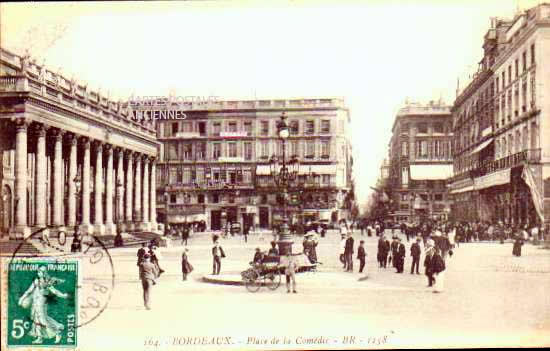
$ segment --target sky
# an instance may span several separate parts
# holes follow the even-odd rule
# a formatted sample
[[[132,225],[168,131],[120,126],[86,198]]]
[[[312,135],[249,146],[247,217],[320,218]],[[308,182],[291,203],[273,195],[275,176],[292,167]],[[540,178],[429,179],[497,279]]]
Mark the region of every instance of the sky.
[[[386,156],[395,114],[406,100],[424,103],[441,99],[450,106],[456,96],[457,84],[464,88],[482,56],[482,42],[492,17],[512,18],[517,11],[527,9],[541,2],[537,0],[443,0],[285,1],[207,1],[63,3],[50,2],[0,3],[0,45],[21,54],[28,50],[38,61],[69,78],[74,77],[116,100],[131,96],[170,95],[205,97],[215,96],[219,99],[249,99],[319,97],[331,96],[344,98],[350,111],[351,121],[350,135],[354,160],[353,172],[358,200],[362,203],[366,201],[379,175],[380,164]]]

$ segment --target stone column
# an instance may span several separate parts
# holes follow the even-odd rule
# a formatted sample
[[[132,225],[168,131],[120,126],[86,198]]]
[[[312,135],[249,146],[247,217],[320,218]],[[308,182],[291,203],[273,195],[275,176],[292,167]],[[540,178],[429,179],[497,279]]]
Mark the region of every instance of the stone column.
[[[54,141],[54,151],[53,170],[52,174],[53,178],[53,226],[64,226],[63,206],[64,193],[63,184],[63,179],[64,171],[63,173],[62,145],[63,131],[59,129],[52,130]]]
[[[133,205],[132,207],[133,191],[133,156],[132,152],[128,151],[126,153],[127,162],[126,177],[126,214],[126,223],[127,221],[126,229],[130,231],[133,227],[133,218],[132,213]]]
[[[113,150],[111,145],[106,145],[107,157],[106,180],[105,199],[105,220],[106,234],[116,235],[116,227],[113,221]]]
[[[152,230],[156,232],[158,227],[156,220],[156,164],[156,160],[152,157],[150,165],[151,170],[150,179],[150,185],[149,189],[150,193],[149,198],[150,206],[149,204],[150,218],[150,226]]]
[[[37,140],[36,163],[36,188],[35,192],[36,222],[36,228],[42,228],[47,227],[47,208],[46,204],[48,199],[46,197],[47,168],[46,149],[46,129],[45,125],[41,124],[37,126]]]
[[[103,151],[103,146],[101,142],[95,142],[96,150],[95,149],[96,156],[95,172],[94,201],[95,210],[94,227],[94,233],[97,235],[105,235],[105,227],[103,223],[103,205],[102,201],[103,185],[103,159],[102,155]]]
[[[85,233],[91,234],[93,232],[93,228],[90,222],[90,140],[87,138],[81,138],[84,152],[83,159],[82,169],[81,196],[82,220],[81,225],[81,230]]]
[[[134,201],[134,222],[141,222],[141,195],[142,197],[141,188],[141,184],[142,180],[141,175],[141,155],[136,155],[135,162],[136,160],[135,167],[135,178]]]
[[[77,216],[76,211],[76,185],[74,180],[77,175],[77,140],[74,134],[69,134],[70,152],[69,161],[68,198],[68,221],[67,225],[73,227],[77,225],[76,220]]]
[[[149,214],[149,158],[144,156],[143,161],[144,165],[143,170],[143,189],[142,224],[142,230],[146,231],[150,231]]]
[[[117,150],[117,190],[116,188],[117,194],[117,220],[116,218],[117,223],[123,222],[124,214],[124,200],[123,196],[124,180],[124,172],[123,168],[124,160],[124,153],[123,149],[119,148]],[[119,186],[119,184],[123,186]]]
[[[17,238],[25,238],[30,236],[30,229],[27,225],[27,131],[29,123],[25,118],[16,118],[15,155],[15,228],[12,237]]]

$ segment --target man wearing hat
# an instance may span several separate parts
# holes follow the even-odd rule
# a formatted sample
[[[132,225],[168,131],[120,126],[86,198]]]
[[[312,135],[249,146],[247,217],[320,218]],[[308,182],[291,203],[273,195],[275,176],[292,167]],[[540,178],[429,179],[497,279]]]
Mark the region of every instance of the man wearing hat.
[[[365,265],[366,253],[364,246],[364,240],[361,240],[358,249],[357,258],[359,261],[360,262],[359,273],[362,273]]]
[[[427,276],[428,280],[428,287],[432,287],[435,280],[433,277],[432,262],[431,263],[433,256],[435,250],[433,240],[429,239],[426,244],[426,248],[424,264],[425,268],[425,275]]]
[[[317,257],[316,250],[317,242],[318,241],[314,240],[315,234],[311,233],[305,234],[305,238],[303,242],[303,251],[304,253],[312,264],[317,263]]]
[[[390,246],[391,252],[391,257],[390,259],[393,267],[396,268],[397,268],[397,259],[399,244],[396,236],[392,236],[392,242]]]
[[[404,269],[404,263],[406,252],[405,245],[401,242],[401,238],[397,237],[397,252],[395,256],[394,257],[395,262],[395,266],[397,270],[397,273],[403,273]]]
[[[381,235],[378,241],[378,247],[377,258],[379,263],[379,267],[382,268],[386,268],[387,262],[387,258],[390,247],[389,243],[386,239],[384,235]]]
[[[421,240],[420,236],[411,246],[410,250],[411,252],[412,261],[410,274],[414,274],[414,273],[416,269],[416,274],[420,274],[419,271],[419,263],[421,252],[420,244]]]
[[[182,254],[181,264],[182,268],[182,274],[184,282],[186,279],[187,281],[187,275],[192,272],[194,268],[193,267],[189,262],[187,253],[188,255],[189,250],[188,248],[184,248],[184,250]]]
[[[344,266],[342,267],[345,269],[347,269],[347,263],[345,259],[346,238],[346,234],[342,233],[341,236],[340,249],[340,253],[339,257],[341,264],[342,262]]]
[[[140,271],[140,278],[142,283],[144,304],[146,309],[151,310],[150,303],[152,286],[156,284],[156,279],[159,273],[158,274],[157,266],[150,261],[151,257],[149,254],[145,254],[141,263],[139,267]]]
[[[351,232],[348,232],[347,238],[345,242],[345,252],[344,252],[346,264],[346,271],[349,272],[353,272],[353,262],[354,244],[354,240],[352,236]]]
[[[258,247],[257,246],[253,259],[253,263],[256,265],[262,264],[264,258],[264,254],[262,253],[260,248]]]

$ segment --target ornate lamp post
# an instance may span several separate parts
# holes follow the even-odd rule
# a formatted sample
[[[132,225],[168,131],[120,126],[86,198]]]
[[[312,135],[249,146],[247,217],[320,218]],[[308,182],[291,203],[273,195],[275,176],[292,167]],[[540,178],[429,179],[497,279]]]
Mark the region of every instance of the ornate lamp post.
[[[115,203],[116,203],[115,207],[116,211],[116,218],[117,226],[120,226],[122,222],[122,215],[121,210],[119,207],[119,202],[120,200],[123,196],[123,185],[120,179],[118,179],[116,183],[116,198]]]
[[[82,182],[79,174],[77,174],[73,180],[75,184],[75,195],[77,199],[76,204],[77,223],[81,223],[81,208],[80,195]]]
[[[168,208],[169,196],[168,192],[165,191],[163,195],[164,195],[165,204],[165,208],[164,225],[164,236],[166,236],[168,232],[168,215],[169,211]]]
[[[295,181],[297,177],[299,169],[299,162],[294,156],[287,163],[286,158],[286,141],[290,134],[289,126],[286,122],[287,117],[284,111],[280,118],[280,121],[277,126],[278,132],[278,136],[282,143],[282,165],[280,165],[277,157],[273,155],[270,161],[270,172],[277,186],[282,193],[283,201],[283,214],[282,223],[279,229],[279,239],[277,243],[279,247],[279,251],[280,255],[285,255],[289,252],[292,252],[292,236],[289,229],[287,208],[288,194],[290,183]]]

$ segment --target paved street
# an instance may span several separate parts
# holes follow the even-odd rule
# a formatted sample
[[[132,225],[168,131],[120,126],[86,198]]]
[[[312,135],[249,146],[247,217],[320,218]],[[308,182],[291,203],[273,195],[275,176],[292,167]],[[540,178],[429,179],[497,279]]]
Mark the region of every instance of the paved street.
[[[262,288],[258,293],[250,293],[242,286],[228,286],[203,283],[200,277],[211,273],[210,237],[198,233],[189,241],[190,261],[196,268],[188,282],[181,282],[180,265],[181,247],[165,248],[161,265],[166,271],[153,290],[153,310],[147,311],[143,306],[135,259],[136,248],[111,250],[116,274],[116,284],[113,296],[106,311],[97,319],[80,330],[81,345],[92,345],[96,348],[115,349],[143,348],[147,340],[173,346],[172,337],[181,337],[179,343],[196,342],[183,337],[209,337],[205,342],[231,342],[235,348],[261,348],[262,345],[249,343],[265,337],[270,342],[273,337],[289,337],[290,344],[277,344],[277,348],[299,348],[303,339],[320,338],[311,340],[327,348],[404,347],[441,346],[462,347],[474,344],[481,346],[550,344],[550,294],[550,252],[528,244],[524,246],[522,258],[511,256],[512,244],[484,243],[463,244],[447,262],[446,291],[442,294],[433,294],[424,275],[410,275],[409,245],[405,242],[407,249],[405,274],[396,274],[393,269],[378,270],[376,260],[376,237],[371,238],[355,233],[356,245],[361,238],[367,241],[368,279],[359,281],[358,264],[353,274],[343,272],[338,259],[338,234],[330,233],[318,245],[318,255],[323,264],[318,272],[298,274],[298,294],[287,294],[283,285],[275,292]],[[228,257],[222,262],[222,273],[237,273],[246,268],[257,245],[267,250],[270,240],[261,241],[252,236],[246,245],[240,238],[231,238],[221,241]],[[345,345],[343,336],[354,336],[354,343]],[[105,339],[100,336],[108,334],[118,336]],[[95,272],[94,278],[99,278],[103,272]],[[216,345],[204,346],[216,349]]]

